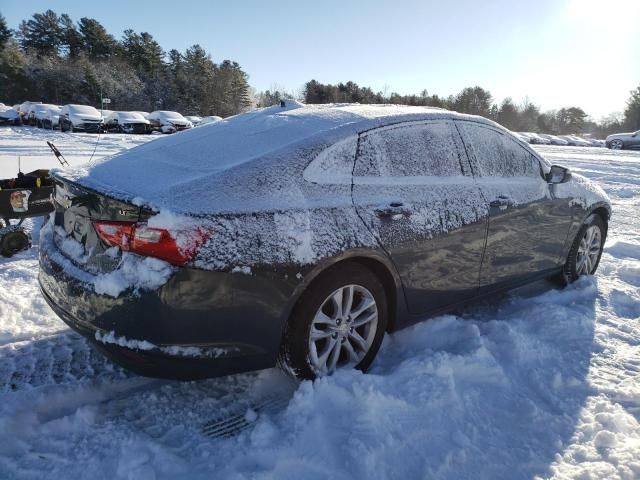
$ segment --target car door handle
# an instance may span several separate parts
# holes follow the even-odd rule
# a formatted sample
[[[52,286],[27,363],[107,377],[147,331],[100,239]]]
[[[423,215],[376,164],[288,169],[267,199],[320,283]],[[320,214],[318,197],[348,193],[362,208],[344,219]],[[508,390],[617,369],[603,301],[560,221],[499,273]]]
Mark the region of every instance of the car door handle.
[[[493,207],[499,208],[503,210],[514,205],[514,203],[512,199],[506,196],[502,195],[500,195],[494,200],[490,202],[490,206]]]
[[[381,218],[393,218],[408,217],[411,215],[411,211],[405,207],[402,202],[393,202],[388,205],[380,208],[375,209],[376,215]]]

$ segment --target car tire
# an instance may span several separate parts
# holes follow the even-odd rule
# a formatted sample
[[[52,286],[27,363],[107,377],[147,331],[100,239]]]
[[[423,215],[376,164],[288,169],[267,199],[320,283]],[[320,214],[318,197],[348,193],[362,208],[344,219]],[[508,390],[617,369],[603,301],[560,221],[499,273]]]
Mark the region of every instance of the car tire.
[[[591,214],[585,221],[579,230],[572,244],[562,272],[550,279],[561,286],[565,286],[577,280],[580,276],[587,275],[593,275],[597,270],[607,236],[607,224],[599,214]],[[597,243],[597,250],[594,250],[595,243]],[[592,253],[587,255],[588,251]]]
[[[610,148],[616,150],[622,150],[624,147],[624,143],[622,140],[618,139],[613,139],[610,144]]]
[[[6,257],[10,257],[23,250],[28,249],[31,245],[31,241],[28,234],[18,228],[17,230],[12,230],[0,235],[0,255]]]
[[[388,301],[383,284],[369,269],[356,263],[348,263],[332,267],[318,277],[302,295],[292,312],[284,332],[278,363],[284,371],[299,379],[313,379],[332,374],[336,369],[353,368],[366,371],[374,359],[381,345],[388,323]],[[312,330],[317,338],[312,339]]]

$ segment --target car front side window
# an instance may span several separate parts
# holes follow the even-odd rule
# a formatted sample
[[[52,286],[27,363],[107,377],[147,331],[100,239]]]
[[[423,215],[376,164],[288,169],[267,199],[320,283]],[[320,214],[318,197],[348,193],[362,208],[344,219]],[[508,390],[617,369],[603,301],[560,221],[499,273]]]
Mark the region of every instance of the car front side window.
[[[476,163],[477,175],[485,177],[541,177],[541,166],[538,158],[525,148],[512,139],[506,134],[490,127],[469,122],[460,122],[459,126],[465,140],[465,146],[472,155]]]

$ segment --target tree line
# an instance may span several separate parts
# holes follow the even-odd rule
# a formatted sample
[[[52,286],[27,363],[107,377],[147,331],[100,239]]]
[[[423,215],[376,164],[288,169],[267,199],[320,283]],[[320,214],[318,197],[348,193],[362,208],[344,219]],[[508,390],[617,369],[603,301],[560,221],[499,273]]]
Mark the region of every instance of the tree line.
[[[374,92],[370,87],[362,87],[352,81],[335,84],[324,84],[311,79],[297,97],[306,103],[350,103],[354,102],[374,104],[386,103],[444,108],[459,112],[483,116],[489,118],[514,131],[535,132],[558,134],[575,134],[590,133],[600,138],[625,129],[635,131],[640,129],[640,86],[631,92],[624,115],[611,115],[598,122],[592,121],[581,107],[573,106],[542,112],[539,107],[527,99],[518,104],[511,98],[506,98],[500,103],[495,102],[490,92],[480,86],[463,88],[458,94],[444,97],[429,93],[425,88],[420,94],[402,95],[396,93],[386,94],[382,92]],[[268,106],[287,98],[297,98],[293,93],[277,87],[257,94],[258,105]]]
[[[489,91],[479,86],[465,88],[455,95],[443,97],[424,90],[418,94],[402,95],[397,93],[377,92],[350,81],[333,85],[310,80],[297,95],[277,86],[254,95],[248,83],[248,76],[236,61],[226,60],[216,64],[201,46],[194,45],[181,52],[175,49],[165,52],[150,33],[127,29],[118,40],[97,20],[84,17],[75,22],[67,15],[48,10],[21,22],[15,31],[8,28],[4,18],[0,13],[0,100],[8,104],[31,100],[57,104],[81,103],[99,106],[101,97],[112,98],[111,109],[152,111],[158,109],[175,110],[184,114],[229,116],[251,108],[274,105],[287,98],[295,98],[308,103],[388,103],[437,107],[488,117],[514,131],[530,131],[561,134],[590,133],[600,138],[614,132],[640,129],[640,86],[632,91],[623,114],[610,116],[597,122],[592,121],[581,107],[573,106],[544,112],[527,99],[517,104],[511,97],[496,103]]]
[[[0,100],[8,104],[30,100],[56,104],[77,103],[99,106],[101,98],[107,97],[112,100],[111,109],[152,111],[157,110],[175,110],[187,115],[217,115],[225,117],[249,109],[253,103],[247,75],[238,63],[230,60],[215,63],[209,54],[199,45],[194,45],[181,52],[175,49],[165,52],[150,33],[125,30],[121,38],[117,39],[97,20],[85,17],[75,22],[66,14],[59,15],[50,9],[21,22],[15,31],[9,29],[4,18],[0,13]]]

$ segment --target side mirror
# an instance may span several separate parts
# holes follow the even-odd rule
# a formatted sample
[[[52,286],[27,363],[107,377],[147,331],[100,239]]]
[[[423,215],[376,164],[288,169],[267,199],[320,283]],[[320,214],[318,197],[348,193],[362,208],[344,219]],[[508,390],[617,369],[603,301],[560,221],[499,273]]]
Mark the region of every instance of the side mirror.
[[[546,174],[546,179],[548,183],[553,184],[557,184],[564,183],[568,182],[571,178],[571,173],[568,168],[557,165],[552,165],[549,173]]]

